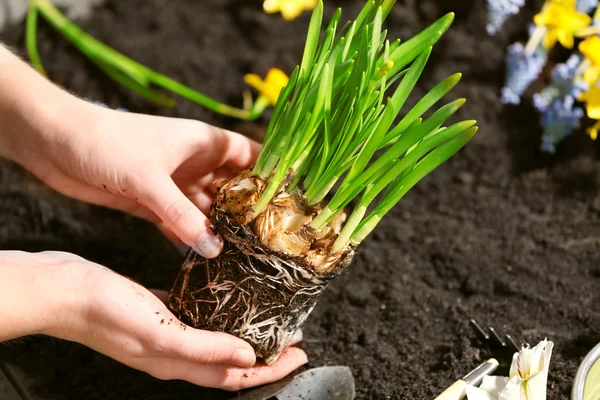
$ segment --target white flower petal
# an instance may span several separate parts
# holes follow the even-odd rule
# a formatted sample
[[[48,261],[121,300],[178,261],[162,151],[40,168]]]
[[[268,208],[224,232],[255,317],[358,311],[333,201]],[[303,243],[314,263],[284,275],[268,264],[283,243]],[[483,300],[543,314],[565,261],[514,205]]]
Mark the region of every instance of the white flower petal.
[[[498,396],[494,394],[473,386],[471,385],[466,388],[466,392],[467,398],[469,400],[498,400]]]
[[[509,381],[505,388],[500,392],[499,400],[530,400],[526,395],[523,385],[520,383],[524,382],[515,377]]]
[[[524,348],[514,355],[510,374],[511,379],[504,389],[500,392],[500,400],[545,400],[548,374],[550,361],[553,347],[553,343],[545,340],[533,348]]]
[[[480,387],[481,389],[491,393],[495,393],[497,398],[500,392],[505,388],[509,381],[509,377],[493,376],[485,376],[482,381]]]
[[[511,365],[510,374],[511,378],[518,376],[523,379],[533,376],[543,371],[548,371],[553,343],[548,341],[545,339],[536,346],[532,348],[525,347],[513,356],[513,360]]]

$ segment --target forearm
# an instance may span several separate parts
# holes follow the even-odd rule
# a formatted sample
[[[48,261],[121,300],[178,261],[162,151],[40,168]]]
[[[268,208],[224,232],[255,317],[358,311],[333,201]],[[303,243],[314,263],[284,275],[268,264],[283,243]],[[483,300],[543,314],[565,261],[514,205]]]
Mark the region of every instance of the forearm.
[[[36,155],[46,144],[49,138],[60,134],[61,121],[67,119],[65,111],[68,107],[76,104],[78,100],[73,96],[53,84],[34,70],[26,63],[20,59],[9,50],[0,44],[0,110],[0,155],[26,166],[28,160],[35,159]]]
[[[77,281],[76,272],[61,264],[55,263],[48,263],[40,253],[29,253],[13,251],[0,251],[0,342],[5,340],[33,334],[53,334],[61,329],[68,329],[81,301],[75,297],[81,290],[74,290]]]

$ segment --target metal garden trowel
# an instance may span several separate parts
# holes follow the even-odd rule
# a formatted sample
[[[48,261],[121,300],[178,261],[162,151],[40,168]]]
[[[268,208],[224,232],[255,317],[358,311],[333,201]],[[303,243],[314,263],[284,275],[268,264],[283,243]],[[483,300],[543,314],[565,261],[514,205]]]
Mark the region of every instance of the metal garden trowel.
[[[289,376],[277,382],[241,392],[232,399],[241,400],[267,400],[271,399],[284,400],[352,400],[355,396],[355,382],[352,374],[350,370],[347,366],[325,366],[307,370],[294,376]]]

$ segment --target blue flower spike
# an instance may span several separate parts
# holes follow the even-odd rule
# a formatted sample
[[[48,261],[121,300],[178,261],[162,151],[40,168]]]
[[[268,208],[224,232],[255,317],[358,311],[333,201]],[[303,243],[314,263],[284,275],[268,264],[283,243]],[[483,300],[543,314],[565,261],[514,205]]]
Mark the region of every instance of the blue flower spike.
[[[533,106],[540,112],[544,112],[547,108],[555,99],[562,98],[569,96],[573,98],[578,98],[581,94],[589,89],[587,84],[583,79],[582,72],[579,68],[583,58],[580,54],[572,54],[565,63],[560,63],[555,66],[550,84],[540,92],[533,95]]]
[[[576,7],[577,11],[581,12],[586,13],[586,14],[592,12],[597,6],[598,8],[599,1],[597,0],[577,0]]]
[[[495,35],[501,28],[507,18],[518,13],[524,4],[524,0],[487,0],[488,8],[488,21],[486,28],[489,35]]]
[[[568,95],[563,99],[555,99],[550,106],[546,108],[542,115],[541,122],[544,132],[542,137],[541,150],[547,153],[555,153],[555,146],[566,137],[572,134],[573,131],[580,127],[581,118],[585,115],[583,109],[579,107],[573,107],[575,101],[572,96]]]
[[[504,104],[520,104],[521,96],[530,84],[533,81],[538,77],[547,60],[547,51],[541,44],[530,54],[527,53],[523,44],[517,42],[509,46],[506,61],[507,77],[506,82],[502,90],[501,99]]]

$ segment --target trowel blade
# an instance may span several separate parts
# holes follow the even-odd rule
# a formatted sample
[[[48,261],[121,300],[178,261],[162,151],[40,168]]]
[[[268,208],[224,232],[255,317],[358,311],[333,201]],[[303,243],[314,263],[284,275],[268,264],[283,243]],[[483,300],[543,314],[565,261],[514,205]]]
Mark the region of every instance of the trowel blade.
[[[352,400],[355,396],[355,382],[350,369],[346,366],[324,366],[305,371],[293,377],[289,377],[277,382],[250,390],[237,396],[236,399],[241,400],[265,400],[273,398],[280,400]]]

